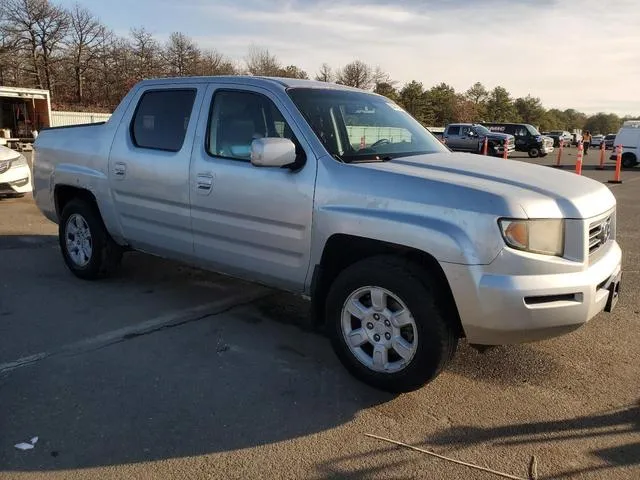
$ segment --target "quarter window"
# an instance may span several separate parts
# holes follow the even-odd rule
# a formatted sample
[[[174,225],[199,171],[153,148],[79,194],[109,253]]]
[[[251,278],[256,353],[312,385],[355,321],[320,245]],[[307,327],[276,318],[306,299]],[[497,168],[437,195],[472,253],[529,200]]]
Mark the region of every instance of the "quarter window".
[[[256,93],[240,91],[218,91],[214,96],[210,117],[207,147],[208,154],[238,160],[249,161],[251,156],[251,144],[254,139],[269,137],[287,138],[293,141],[300,156],[302,151],[289,125],[273,102],[264,96]]]
[[[132,140],[137,147],[178,152],[182,147],[190,119],[197,90],[183,90],[173,89],[167,90],[147,91],[142,95],[133,118],[131,129]]]

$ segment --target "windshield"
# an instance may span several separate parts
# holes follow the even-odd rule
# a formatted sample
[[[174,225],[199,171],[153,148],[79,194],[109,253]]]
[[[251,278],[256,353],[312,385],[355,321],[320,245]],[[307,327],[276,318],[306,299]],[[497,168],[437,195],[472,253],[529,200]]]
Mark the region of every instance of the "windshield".
[[[525,125],[530,134],[534,136],[539,136],[541,135],[539,131],[534,127],[531,125],[527,124]]]
[[[475,125],[474,128],[477,134],[482,135],[486,135],[491,133],[490,130],[485,127],[480,125]]]
[[[310,88],[289,88],[287,92],[315,133],[331,155],[345,162],[387,160],[400,157],[422,154],[449,152],[447,148],[432,134],[398,105],[383,97],[363,92]]]

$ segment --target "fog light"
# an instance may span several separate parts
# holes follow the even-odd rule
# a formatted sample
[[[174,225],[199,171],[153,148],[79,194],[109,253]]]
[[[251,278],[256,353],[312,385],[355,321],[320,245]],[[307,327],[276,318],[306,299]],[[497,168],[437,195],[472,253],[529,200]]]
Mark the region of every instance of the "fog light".
[[[27,184],[29,181],[28,177],[26,177],[26,178],[11,182],[10,183],[11,186],[17,187],[21,187]]]

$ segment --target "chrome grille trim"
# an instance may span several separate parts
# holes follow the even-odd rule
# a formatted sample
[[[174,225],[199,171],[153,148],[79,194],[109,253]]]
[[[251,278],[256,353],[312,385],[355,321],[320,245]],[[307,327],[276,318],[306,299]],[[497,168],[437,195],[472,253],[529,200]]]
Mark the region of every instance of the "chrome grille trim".
[[[592,255],[598,251],[603,245],[607,243],[613,234],[612,229],[613,225],[612,224],[613,213],[605,217],[590,224],[588,232],[588,247],[589,255]]]

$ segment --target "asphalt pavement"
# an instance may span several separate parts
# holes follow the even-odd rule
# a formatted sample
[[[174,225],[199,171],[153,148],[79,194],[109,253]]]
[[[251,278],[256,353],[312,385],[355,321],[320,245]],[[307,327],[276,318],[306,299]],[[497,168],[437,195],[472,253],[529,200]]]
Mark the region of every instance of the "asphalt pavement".
[[[449,457],[528,479],[531,460],[535,456],[538,478],[640,479],[640,167],[623,173],[623,184],[610,186],[618,201],[618,238],[624,253],[622,297],[613,314],[600,314],[585,327],[561,338],[531,344],[494,348],[482,355],[462,342],[452,365],[432,383],[416,392],[395,396],[372,390],[348,376],[333,354],[326,338],[308,329],[308,304],[302,300],[241,281],[138,253],[128,254],[118,275],[105,281],[87,282],[76,279],[64,267],[57,244],[56,226],[42,217],[30,199],[0,199],[0,479],[140,479],[261,478],[362,479],[366,478],[495,479],[495,475],[395,446],[364,435],[374,434],[424,448]],[[606,161],[607,171],[596,170],[597,155],[588,155],[582,174],[604,182],[613,176],[613,162]],[[575,167],[575,149],[565,150],[566,170]],[[19,450],[13,445],[39,437],[33,449]],[[534,163],[554,164],[555,153]],[[508,161],[530,161],[524,154]]]

